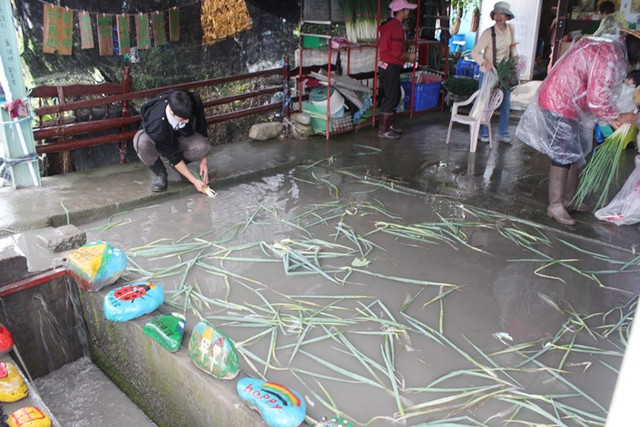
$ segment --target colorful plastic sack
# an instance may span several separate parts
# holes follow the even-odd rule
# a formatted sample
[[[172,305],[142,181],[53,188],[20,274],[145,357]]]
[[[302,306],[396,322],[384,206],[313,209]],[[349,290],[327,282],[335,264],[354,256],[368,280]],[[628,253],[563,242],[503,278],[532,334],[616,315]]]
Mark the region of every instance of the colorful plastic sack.
[[[324,416],[316,425],[315,427],[353,427],[353,424],[347,420],[339,417],[333,417],[329,418]]]
[[[140,281],[129,285],[120,287],[112,290],[105,296],[103,304],[104,313],[107,320],[119,322],[123,322],[134,319],[151,312],[158,308],[164,301],[164,294],[161,286],[150,282]]]
[[[0,355],[8,352],[13,348],[14,342],[11,334],[9,330],[7,330],[4,326],[0,324]]]
[[[69,275],[74,279],[79,287],[86,291],[96,291],[104,287],[115,283],[125,271],[127,264],[127,257],[123,252],[115,248],[107,242],[101,241],[96,241],[85,245],[70,253],[67,258],[65,266]]]
[[[277,383],[263,381],[263,380],[248,377],[240,379],[236,385],[239,396],[252,408],[256,409],[260,413],[267,425],[274,427],[297,427],[303,422],[306,416],[306,405],[302,396],[297,392]]]
[[[171,313],[167,314],[162,314],[144,325],[143,331],[152,338],[158,342],[169,351],[174,352],[178,350],[182,341],[186,319],[185,316],[180,313]]]
[[[221,331],[206,321],[201,321],[195,325],[192,333],[188,347],[190,356],[194,364],[200,369],[218,379],[229,380],[235,378],[239,372],[239,356],[234,344],[230,338]]]
[[[15,402],[24,398],[28,395],[29,390],[17,368],[11,362],[0,362],[0,402]]]
[[[625,225],[634,224],[640,221],[640,154],[635,159],[636,166],[631,174],[622,188],[609,204],[603,208],[596,211],[595,214],[596,218],[619,225]]]
[[[6,422],[8,427],[50,427],[52,423],[50,418],[40,409],[34,406],[28,406],[17,410],[9,416]]]

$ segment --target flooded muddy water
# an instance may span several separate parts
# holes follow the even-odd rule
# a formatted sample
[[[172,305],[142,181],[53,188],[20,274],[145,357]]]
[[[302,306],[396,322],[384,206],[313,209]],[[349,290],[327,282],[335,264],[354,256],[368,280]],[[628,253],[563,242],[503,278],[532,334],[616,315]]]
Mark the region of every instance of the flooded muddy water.
[[[456,422],[466,425],[498,425],[505,422],[580,425],[604,423],[636,304],[640,259],[636,255],[448,200],[400,189],[391,182],[378,182],[344,171],[302,166],[291,171],[222,189],[214,199],[198,194],[119,214],[86,227],[88,240],[105,240],[127,253],[130,260],[125,282],[146,278],[164,286],[167,311],[181,311],[187,316],[186,337],[200,317],[209,321],[235,340],[244,374],[277,382],[302,393],[307,403],[309,421],[336,414],[358,425],[376,425]],[[188,355],[185,339],[179,353]]]

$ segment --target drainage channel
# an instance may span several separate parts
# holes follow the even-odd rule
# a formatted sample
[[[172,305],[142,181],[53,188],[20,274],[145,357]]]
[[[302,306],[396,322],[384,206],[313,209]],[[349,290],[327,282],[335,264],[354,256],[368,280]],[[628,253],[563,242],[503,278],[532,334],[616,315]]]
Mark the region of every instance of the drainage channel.
[[[143,427],[156,425],[90,360],[84,324],[79,304],[77,289],[72,281],[66,277],[64,268],[55,268],[0,287],[0,322],[6,327],[14,341],[14,346],[10,351],[0,356],[0,362],[9,363],[16,367],[28,388],[28,395],[14,402],[1,404],[4,412],[9,415],[25,407],[36,407],[50,417],[53,426],[77,427],[91,425],[110,426],[134,425]]]
[[[82,357],[43,377],[39,378],[34,381],[42,399],[61,424],[66,427],[81,427],[89,425],[100,426],[113,426],[134,425],[138,427],[154,426],[155,424],[87,357]]]

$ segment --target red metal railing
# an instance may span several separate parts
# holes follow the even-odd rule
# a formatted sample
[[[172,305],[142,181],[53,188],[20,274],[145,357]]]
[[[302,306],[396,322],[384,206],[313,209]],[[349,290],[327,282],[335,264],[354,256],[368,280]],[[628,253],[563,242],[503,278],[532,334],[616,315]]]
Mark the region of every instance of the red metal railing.
[[[36,286],[46,283],[64,276],[68,273],[65,268],[60,266],[41,272],[37,273],[31,276],[23,278],[15,282],[0,286],[0,298],[4,298],[8,295]]]
[[[44,141],[36,145],[37,154],[50,153],[117,142],[124,143],[133,138],[138,129],[130,130],[131,125],[136,125],[142,120],[139,114],[131,115],[130,100],[144,100],[171,89],[193,90],[199,88],[213,87],[227,83],[279,75],[283,81],[280,85],[211,100],[203,99],[205,109],[212,107],[277,93],[284,92],[282,99],[277,102],[220,114],[207,115],[207,122],[211,124],[280,109],[286,106],[289,95],[288,91],[289,67],[288,59],[285,58],[283,67],[245,74],[192,82],[139,91],[131,92],[131,82],[128,69],[125,69],[122,84],[108,83],[92,85],[44,86],[33,89],[29,95],[33,98],[58,98],[58,104],[38,107],[34,109],[38,124],[33,130],[35,141]],[[98,120],[69,123],[58,122],[53,125],[43,125],[43,117],[88,109],[91,117],[92,111],[97,107],[104,107],[107,118],[110,106],[121,104],[121,117]],[[66,101],[66,97],[82,97],[100,95],[96,98]],[[115,130],[119,132],[103,135],[91,135],[97,132]],[[125,160],[121,149],[121,162]]]

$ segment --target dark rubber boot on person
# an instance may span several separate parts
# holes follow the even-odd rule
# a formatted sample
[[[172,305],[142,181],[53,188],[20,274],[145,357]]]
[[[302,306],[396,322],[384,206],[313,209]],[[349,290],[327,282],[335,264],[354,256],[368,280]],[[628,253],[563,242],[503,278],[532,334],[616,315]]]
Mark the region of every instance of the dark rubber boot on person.
[[[378,136],[379,138],[396,140],[401,137],[390,129],[393,113],[380,113],[379,131]]]
[[[588,204],[584,203],[576,204],[573,200],[576,194],[579,183],[579,171],[578,167],[574,164],[572,164],[569,170],[568,174],[566,187],[564,199],[565,203],[565,206],[567,209],[579,212],[589,212],[592,210],[592,206]]]
[[[396,125],[396,113],[393,113],[391,117],[389,130],[390,129],[393,133],[399,134],[398,135],[402,134],[403,130],[403,129]]]
[[[154,192],[164,192],[167,188],[167,171],[162,161],[159,157],[154,164],[149,167],[153,174],[151,189]]]
[[[557,166],[551,166],[549,174],[549,204],[547,208],[547,214],[558,222],[564,225],[576,225],[576,220],[570,216],[565,207],[565,188],[566,188],[569,169]]]

